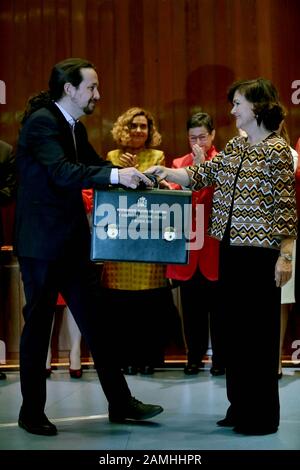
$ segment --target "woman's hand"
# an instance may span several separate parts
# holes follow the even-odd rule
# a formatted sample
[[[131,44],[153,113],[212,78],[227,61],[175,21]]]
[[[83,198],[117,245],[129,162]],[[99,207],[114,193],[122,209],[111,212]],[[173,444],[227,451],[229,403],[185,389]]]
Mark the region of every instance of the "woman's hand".
[[[149,168],[144,172],[147,176],[147,174],[151,174],[157,177],[158,181],[167,179],[169,173],[169,169],[163,166],[153,166]]]
[[[193,161],[193,165],[198,165],[204,162],[205,160],[205,154],[203,148],[197,144],[194,144],[192,147]]]
[[[171,182],[177,183],[185,187],[189,186],[190,182],[190,180],[189,176],[187,172],[184,168],[173,169],[162,166],[152,166],[144,172],[147,176],[147,174],[152,174],[158,177],[158,182],[159,184],[161,180],[165,180]]]
[[[283,257],[279,256],[275,266],[275,276],[276,286],[279,287],[283,287],[290,279],[292,275],[292,262],[287,260]]]
[[[138,167],[138,162],[137,155],[134,154],[134,155],[128,152],[125,153],[124,152],[120,158],[120,160],[121,166],[126,167]]]

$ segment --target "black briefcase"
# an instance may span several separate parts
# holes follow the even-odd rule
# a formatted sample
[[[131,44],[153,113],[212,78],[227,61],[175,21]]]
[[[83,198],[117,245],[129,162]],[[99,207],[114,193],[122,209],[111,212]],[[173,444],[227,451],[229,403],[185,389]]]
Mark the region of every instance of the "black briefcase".
[[[94,202],[92,232],[92,239],[91,260],[96,261],[125,261],[186,264],[188,260],[188,242],[191,229],[191,191],[185,190],[167,190],[155,189],[131,190],[116,188],[118,189],[100,190],[94,190]]]

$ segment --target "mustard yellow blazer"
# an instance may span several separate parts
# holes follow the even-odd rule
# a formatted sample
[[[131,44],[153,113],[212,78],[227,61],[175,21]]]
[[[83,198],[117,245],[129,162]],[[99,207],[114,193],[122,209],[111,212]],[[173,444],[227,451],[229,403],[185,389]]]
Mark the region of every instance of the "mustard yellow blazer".
[[[164,287],[168,284],[165,275],[165,265],[149,263],[119,262],[105,262],[102,275],[102,283],[104,287],[112,289],[127,290],[146,290]],[[146,149],[141,151],[137,154],[138,160],[138,170],[142,172],[146,170],[151,166],[156,165],[165,165],[165,157],[162,151],[154,149]],[[120,165],[120,157],[124,151],[119,149],[111,151],[107,154],[107,159],[116,165]]]

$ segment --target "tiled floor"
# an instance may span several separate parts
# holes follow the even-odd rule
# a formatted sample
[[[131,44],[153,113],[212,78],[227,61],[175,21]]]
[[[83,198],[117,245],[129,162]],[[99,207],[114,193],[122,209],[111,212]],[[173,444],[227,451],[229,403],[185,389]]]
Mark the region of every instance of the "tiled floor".
[[[278,433],[265,436],[244,436],[236,434],[230,429],[217,427],[215,422],[224,416],[227,406],[224,377],[212,377],[208,370],[202,370],[198,376],[188,377],[184,375],[182,369],[160,369],[152,376],[127,376],[133,395],[145,402],[158,403],[164,407],[164,413],[151,420],[142,423],[110,424],[107,418],[107,402],[99,386],[96,374],[92,369],[84,371],[82,379],[71,379],[66,371],[55,371],[48,381],[48,396],[46,414],[57,425],[59,433],[53,437],[36,436],[25,432],[16,425],[21,400],[19,378],[18,372],[9,372],[6,380],[0,382],[0,451],[31,450],[106,450],[132,451],[137,450],[203,450],[284,450],[288,451],[300,450],[300,369],[284,369],[284,375],[280,383],[281,411],[281,423]]]

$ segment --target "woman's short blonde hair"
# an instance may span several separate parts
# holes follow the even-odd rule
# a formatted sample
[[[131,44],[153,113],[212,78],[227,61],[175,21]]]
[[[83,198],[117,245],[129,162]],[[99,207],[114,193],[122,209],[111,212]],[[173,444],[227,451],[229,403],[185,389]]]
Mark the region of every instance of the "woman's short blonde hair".
[[[126,147],[130,140],[130,125],[136,116],[145,116],[147,120],[148,124],[148,137],[145,143],[145,147],[149,148],[158,146],[161,141],[161,136],[157,130],[153,115],[148,111],[142,108],[136,107],[132,107],[122,114],[113,125],[112,134],[114,139],[120,147]]]

